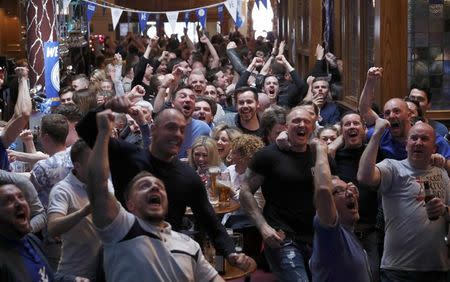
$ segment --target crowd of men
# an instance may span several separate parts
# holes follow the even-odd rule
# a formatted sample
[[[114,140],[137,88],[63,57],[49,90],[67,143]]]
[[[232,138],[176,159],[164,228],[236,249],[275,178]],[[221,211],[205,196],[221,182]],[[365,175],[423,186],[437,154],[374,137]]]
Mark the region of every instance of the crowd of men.
[[[412,85],[406,101],[402,94],[387,101],[379,114],[373,110],[374,90],[383,73],[382,67],[370,67],[357,111],[345,111],[334,101],[341,96],[342,63],[318,44],[316,51],[317,62],[308,77],[302,78],[284,55],[286,45],[271,38],[245,38],[236,31],[227,36],[215,35],[210,39],[199,32],[199,42],[194,45],[185,32],[180,41],[175,37],[143,38],[130,34],[116,47],[115,54],[99,53],[92,74],[76,74],[61,87],[59,105],[41,119],[37,133],[26,128],[33,111],[26,64],[16,67],[17,94],[10,87],[4,74],[0,73],[0,92],[13,96],[14,104],[2,105],[11,115],[4,114],[0,142],[0,281],[224,281],[203,253],[203,244],[186,235],[186,208],[190,206],[195,220],[195,228],[205,233],[214,246],[217,255],[223,256],[229,264],[244,270],[254,269],[257,258],[236,252],[234,243],[209,201],[205,183],[186,161],[193,143],[199,136],[212,136],[214,129],[225,125],[243,133],[259,137],[267,145],[252,155],[239,187],[239,200],[249,220],[261,239],[264,258],[278,281],[447,281],[449,262],[447,242],[450,196],[450,144],[445,138],[449,129],[426,116],[433,97],[424,85]],[[262,209],[253,196],[260,188],[266,204]],[[232,165],[226,155],[222,163]],[[222,149],[224,141],[216,140]]]

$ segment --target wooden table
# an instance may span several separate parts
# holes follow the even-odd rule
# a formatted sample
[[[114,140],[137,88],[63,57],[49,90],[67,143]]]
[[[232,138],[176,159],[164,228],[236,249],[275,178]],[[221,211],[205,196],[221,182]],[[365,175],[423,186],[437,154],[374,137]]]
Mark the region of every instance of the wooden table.
[[[222,274],[221,277],[225,280],[231,280],[236,279],[247,276],[254,272],[256,269],[256,264],[252,265],[247,271],[244,271],[239,268],[232,266],[226,261],[225,264],[226,264],[225,269],[225,274]]]
[[[217,215],[224,215],[224,214],[236,211],[240,209],[240,203],[237,201],[233,199],[231,199],[229,205],[221,205],[219,202],[219,205],[215,207],[213,207]],[[193,215],[193,213],[190,207],[187,207],[186,210],[185,214],[188,215]]]

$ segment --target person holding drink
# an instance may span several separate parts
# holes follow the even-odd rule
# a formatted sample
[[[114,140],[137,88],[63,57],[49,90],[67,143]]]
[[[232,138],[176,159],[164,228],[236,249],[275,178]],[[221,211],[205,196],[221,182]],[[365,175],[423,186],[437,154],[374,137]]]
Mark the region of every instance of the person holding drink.
[[[450,180],[446,171],[442,167],[433,166],[432,155],[436,150],[434,129],[428,124],[420,122],[411,127],[408,133],[406,143],[407,159],[401,161],[390,159],[386,159],[376,165],[376,160],[381,138],[386,128],[390,126],[389,121],[379,118],[376,122],[373,135],[361,158],[358,173],[358,181],[377,188],[381,194],[386,225],[385,232],[384,252],[381,263],[381,281],[446,281],[448,266],[448,252],[445,240],[446,230],[450,219],[448,210],[450,186]],[[426,195],[424,189],[428,190]]]

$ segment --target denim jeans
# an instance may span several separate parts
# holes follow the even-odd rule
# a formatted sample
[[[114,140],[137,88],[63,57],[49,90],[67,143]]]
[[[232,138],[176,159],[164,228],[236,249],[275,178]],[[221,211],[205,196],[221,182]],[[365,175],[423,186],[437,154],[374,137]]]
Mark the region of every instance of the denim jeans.
[[[305,263],[304,257],[297,244],[293,243],[287,243],[283,247],[274,249],[275,248],[270,248],[266,243],[264,253],[272,272],[276,277],[280,281],[288,281],[309,282],[309,280]]]
[[[433,271],[422,272],[418,271],[407,271],[393,270],[381,269],[381,281],[384,282],[447,282],[447,272]]]

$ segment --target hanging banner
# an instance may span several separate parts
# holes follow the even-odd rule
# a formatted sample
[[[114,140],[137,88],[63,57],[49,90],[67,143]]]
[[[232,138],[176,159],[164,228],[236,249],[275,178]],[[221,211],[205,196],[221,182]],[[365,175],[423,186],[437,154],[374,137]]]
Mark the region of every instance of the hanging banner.
[[[204,30],[205,28],[206,30],[206,16],[207,12],[206,8],[200,8],[202,9],[198,9],[197,12],[198,19]]]
[[[51,99],[52,103],[51,106],[55,106],[59,104],[59,94],[58,96],[60,85],[59,58],[59,53],[58,49],[59,43],[57,42],[49,41],[44,43],[44,58],[45,80],[45,91],[47,98]]]
[[[172,29],[172,34],[175,33],[176,29],[176,25],[179,12],[177,11],[173,11],[175,12],[166,12],[166,15],[169,23]]]
[[[188,28],[188,25],[190,17],[190,12],[188,11],[184,13],[184,17],[185,27]]]
[[[89,23],[91,20],[95,12],[96,8],[96,4],[92,3],[87,3],[86,12],[87,22]]]
[[[66,10],[70,4],[71,0],[64,0],[63,3],[63,10]]]
[[[262,3],[266,9],[268,9],[267,2],[267,0],[261,0]]]
[[[218,6],[218,19],[221,25],[223,24],[224,17],[223,16],[223,10],[224,6],[223,5],[219,5],[221,6]]]
[[[149,15],[148,13],[140,13],[138,14],[139,18],[139,25],[141,33],[143,33],[144,35],[147,25],[147,23]]]
[[[259,11],[260,7],[259,6],[260,2],[259,4],[260,0],[255,0],[256,5]]]
[[[108,9],[104,6],[103,7],[102,12],[102,16],[106,16],[106,9]],[[104,0],[103,2],[102,0],[103,5],[105,4]]]
[[[232,18],[233,18],[234,22],[236,22],[237,8],[237,0],[227,0],[224,4]]]
[[[244,12],[242,10],[242,0],[238,0],[237,3],[237,13],[236,20],[235,24],[237,28],[238,28],[242,27],[245,20]]]
[[[115,31],[115,29],[123,11],[122,9],[114,8],[111,7],[111,12],[113,28]]]

